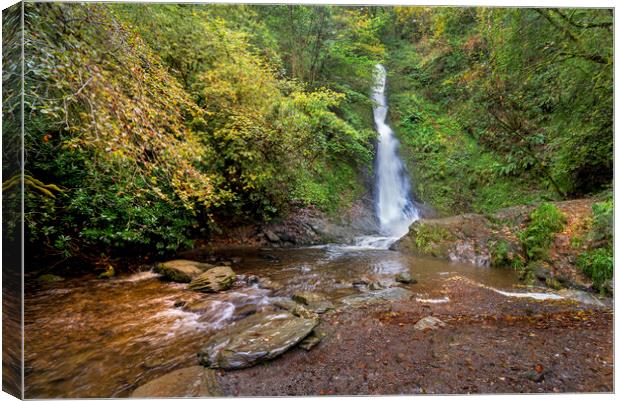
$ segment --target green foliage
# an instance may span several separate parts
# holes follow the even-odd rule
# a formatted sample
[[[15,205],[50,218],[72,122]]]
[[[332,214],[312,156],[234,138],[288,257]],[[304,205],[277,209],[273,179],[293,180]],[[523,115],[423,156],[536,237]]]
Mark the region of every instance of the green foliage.
[[[529,225],[522,231],[518,235],[525,253],[529,260],[540,260],[547,257],[547,252],[552,243],[556,233],[561,231],[566,223],[566,218],[562,213],[554,204],[548,203],[543,203],[531,213]]]
[[[394,120],[400,122],[399,132],[409,154],[410,166],[424,187],[419,196],[441,211],[489,211],[505,206],[593,193],[612,182],[612,16],[609,10],[576,9],[460,8],[396,7],[394,11],[394,34],[387,38],[390,68],[399,92],[409,92],[417,97],[416,103],[398,96],[392,100]],[[406,137],[415,138],[420,130],[429,130],[449,137],[456,147],[437,146],[435,135],[428,135],[412,144]],[[431,176],[448,169],[447,178]],[[435,161],[419,153],[432,151]],[[474,188],[467,184],[470,179],[478,181]]]
[[[613,279],[613,250],[609,247],[603,247],[584,252],[579,257],[577,263],[580,268],[586,275],[592,279],[593,283],[593,287],[603,293],[605,292],[605,285],[607,281]]]
[[[364,13],[294,6],[295,13],[322,16],[321,28],[313,18],[302,17],[303,23],[325,32],[316,36],[319,59],[315,60],[315,45],[294,50],[303,60],[296,73],[286,77],[281,68],[291,61],[279,40],[286,38],[268,15],[278,9],[240,6],[110,4],[106,5],[28,4],[26,46],[30,61],[26,73],[26,95],[28,167],[35,179],[28,181],[35,192],[28,194],[26,223],[31,241],[46,244],[45,252],[61,257],[97,255],[125,250],[166,253],[192,245],[191,237],[209,234],[219,226],[268,220],[286,213],[291,204],[315,205],[331,214],[349,206],[361,192],[359,172],[371,168],[373,132],[358,115],[362,103],[364,114],[371,114],[367,99],[369,67],[383,50],[378,40],[375,19]],[[339,69],[349,76],[340,83],[347,93],[336,91],[327,79],[335,54],[326,29],[334,24],[345,26],[347,55]]]
[[[603,241],[609,244],[613,241],[613,199],[609,199],[603,202],[595,203],[592,206],[593,218],[590,233],[590,238],[594,241]]]
[[[420,224],[412,227],[416,246],[422,253],[432,253],[434,245],[452,237],[449,231],[444,228],[435,226],[431,224]]]
[[[489,245],[489,251],[491,259],[491,266],[496,267],[503,267],[512,265],[513,260],[510,256],[510,251],[508,243],[504,240],[499,240]]]

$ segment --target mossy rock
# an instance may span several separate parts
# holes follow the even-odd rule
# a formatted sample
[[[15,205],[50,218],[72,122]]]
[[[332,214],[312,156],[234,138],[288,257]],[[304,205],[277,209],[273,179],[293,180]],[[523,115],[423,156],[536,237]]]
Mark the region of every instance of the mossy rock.
[[[211,264],[182,259],[169,261],[156,264],[154,270],[155,272],[163,275],[168,280],[176,282],[187,283],[191,282],[196,277],[213,267]]]
[[[227,290],[232,286],[236,279],[236,275],[230,267],[226,266],[218,266],[210,269],[196,277],[190,282],[188,288],[192,290],[206,292],[217,292]]]

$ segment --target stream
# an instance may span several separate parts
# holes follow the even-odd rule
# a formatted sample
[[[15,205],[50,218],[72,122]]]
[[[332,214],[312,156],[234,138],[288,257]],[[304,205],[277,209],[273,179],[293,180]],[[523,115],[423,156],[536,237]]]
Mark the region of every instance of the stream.
[[[241,259],[232,266],[240,277],[252,274],[269,279],[281,288],[277,290],[260,289],[256,284],[244,284],[240,282],[229,291],[217,294],[204,294],[187,290],[187,285],[162,281],[155,272],[145,271],[101,281],[93,275],[52,283],[27,282],[25,305],[25,334],[26,398],[80,397],[115,397],[128,396],[138,383],[161,375],[178,367],[195,365],[197,351],[214,332],[242,317],[248,308],[269,308],[273,297],[291,296],[295,291],[306,290],[319,292],[334,302],[337,309],[345,307],[338,301],[349,295],[364,292],[352,283],[363,276],[395,286],[394,275],[400,272],[408,272],[418,280],[418,284],[398,284],[413,292],[421,302],[450,302],[441,291],[442,282],[457,274],[498,289],[509,290],[519,281],[517,275],[510,270],[481,268],[431,259],[417,258],[386,250],[357,250],[350,247],[329,246],[312,248],[257,250],[231,249],[222,252],[222,256]],[[202,312],[191,312],[179,304],[205,299],[213,305]]]

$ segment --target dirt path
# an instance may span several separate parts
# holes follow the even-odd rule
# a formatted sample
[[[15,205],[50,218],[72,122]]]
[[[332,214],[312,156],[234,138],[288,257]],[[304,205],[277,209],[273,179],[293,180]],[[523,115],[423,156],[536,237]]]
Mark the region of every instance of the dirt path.
[[[328,335],[321,343],[309,352],[298,349],[289,352],[277,359],[245,370],[220,372],[219,380],[225,394],[239,396],[394,394],[439,393],[594,392],[613,392],[613,311],[609,308],[594,308],[568,301],[536,301],[529,298],[510,298],[458,278],[448,281],[441,292],[451,300],[446,303],[423,303],[415,300],[346,310],[324,315],[319,329]],[[424,332],[414,329],[414,325],[420,318],[432,315],[447,323],[445,327]]]

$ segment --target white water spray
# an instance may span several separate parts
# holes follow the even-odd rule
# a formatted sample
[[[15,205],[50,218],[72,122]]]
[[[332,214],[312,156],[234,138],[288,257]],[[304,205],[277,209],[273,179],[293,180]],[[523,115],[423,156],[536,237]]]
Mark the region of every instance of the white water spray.
[[[382,233],[387,236],[399,238],[407,233],[409,225],[419,218],[419,212],[410,198],[410,184],[402,162],[398,154],[398,148],[399,144],[392,129],[386,122],[388,109],[385,92],[386,88],[386,69],[380,64],[376,66],[374,78],[375,82],[372,95],[374,120],[378,134],[378,142],[376,166],[376,188],[375,207]]]

